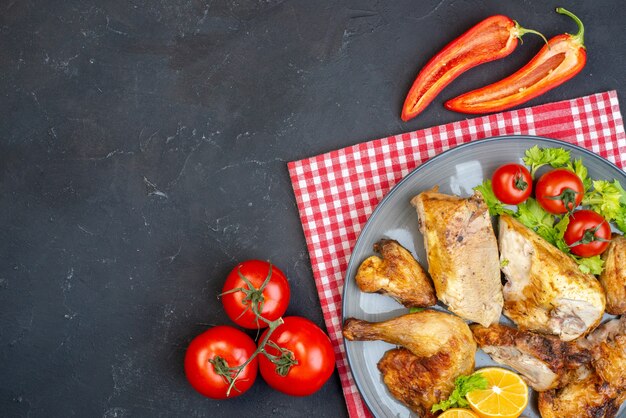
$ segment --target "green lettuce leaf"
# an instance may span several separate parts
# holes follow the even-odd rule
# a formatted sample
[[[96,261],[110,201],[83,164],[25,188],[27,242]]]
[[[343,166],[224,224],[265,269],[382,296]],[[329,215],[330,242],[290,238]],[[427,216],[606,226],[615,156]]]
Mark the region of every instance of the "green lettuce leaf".
[[[621,206],[625,205],[626,197],[626,193],[617,179],[612,182],[605,180],[596,180],[592,182],[593,186],[593,190],[585,194],[582,204],[590,206],[592,210],[596,211],[609,221],[619,218],[623,209]]]
[[[562,167],[570,163],[570,152],[561,148],[540,148],[536,145],[526,151],[523,160],[526,165],[531,167],[531,174],[533,177],[538,169],[543,166],[548,164],[555,168]]]
[[[534,198],[528,198],[527,200],[518,206],[518,210],[514,215],[520,222],[537,233],[552,244],[556,243],[553,238],[555,234],[553,231],[554,223],[555,219],[553,215],[545,211]]]
[[[478,372],[468,376],[460,376],[455,379],[455,387],[448,399],[436,404],[431,407],[431,412],[444,411],[452,407],[467,408],[469,405],[465,397],[468,393],[474,390],[487,388],[488,382],[486,378]]]
[[[625,234],[626,234],[626,206],[621,204],[621,208],[620,212],[614,221],[618,228]]]
[[[591,188],[592,184],[592,180],[588,176],[588,169],[584,166],[581,158],[577,158],[572,164],[571,160],[567,165],[566,168],[578,175],[583,183],[585,192]]]
[[[514,213],[512,210],[505,208],[503,203],[497,199],[493,192],[491,180],[485,180],[481,185],[474,187],[474,191],[479,191],[482,195],[489,209],[490,216],[495,216],[500,215],[504,213],[511,215]]]
[[[579,257],[573,256],[574,259],[579,265],[580,270],[585,273],[590,273],[596,275],[598,275],[602,273],[604,262],[599,255],[591,257]]]

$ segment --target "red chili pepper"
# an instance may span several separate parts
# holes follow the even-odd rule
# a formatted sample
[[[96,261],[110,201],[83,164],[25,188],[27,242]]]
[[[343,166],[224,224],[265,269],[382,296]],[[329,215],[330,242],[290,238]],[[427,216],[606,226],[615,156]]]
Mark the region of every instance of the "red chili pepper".
[[[446,102],[445,106],[447,109],[463,113],[477,114],[501,111],[521,104],[538,96],[570,79],[580,72],[586,63],[586,52],[584,44],[584,26],[578,17],[563,8],[556,8],[557,12],[569,16],[577,23],[579,30],[576,35],[564,34],[553,37],[528,64],[510,76],[493,84],[468,92]]]
[[[522,36],[527,33],[533,33],[542,36],[539,32],[523,28],[515,21],[505,16],[497,15],[485,19],[451,42],[428,62],[421,70],[413,84],[405,100],[401,117],[403,121],[407,121],[423,111],[439,92],[461,74],[470,69],[480,64],[502,58],[513,52]]]

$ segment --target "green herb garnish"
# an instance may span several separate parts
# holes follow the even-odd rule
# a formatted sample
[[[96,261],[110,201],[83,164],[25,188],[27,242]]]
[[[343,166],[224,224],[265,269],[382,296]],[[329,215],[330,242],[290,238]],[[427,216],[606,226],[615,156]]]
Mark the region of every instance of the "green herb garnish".
[[[503,203],[496,197],[493,191],[492,186],[491,180],[485,180],[481,185],[474,187],[474,191],[479,191],[483,197],[489,209],[489,214],[492,216],[500,215],[504,213],[511,215],[515,214],[512,210],[505,208]]]
[[[582,257],[572,256],[579,265],[580,270],[585,273],[590,273],[596,275],[598,275],[602,273],[604,262],[599,255],[591,257]]]
[[[622,232],[626,233],[626,192],[618,180],[611,182],[604,180],[597,180],[592,182],[593,190],[589,191],[583,199],[582,204],[588,206],[609,221],[614,221],[618,227]]]
[[[592,180],[588,176],[588,169],[584,166],[581,158],[577,158],[573,163],[569,161],[565,168],[577,174],[583,183],[585,193],[590,189],[592,184]]]
[[[465,398],[468,393],[474,390],[483,390],[487,388],[488,382],[486,378],[480,373],[475,373],[468,376],[460,376],[455,379],[455,387],[449,398],[432,406],[431,412],[442,411],[455,407],[466,408],[470,405]]]
[[[541,167],[548,164],[555,168],[566,166],[571,161],[570,152],[561,148],[540,148],[536,145],[526,151],[523,160],[526,165],[531,167],[531,174],[533,178],[537,170]]]

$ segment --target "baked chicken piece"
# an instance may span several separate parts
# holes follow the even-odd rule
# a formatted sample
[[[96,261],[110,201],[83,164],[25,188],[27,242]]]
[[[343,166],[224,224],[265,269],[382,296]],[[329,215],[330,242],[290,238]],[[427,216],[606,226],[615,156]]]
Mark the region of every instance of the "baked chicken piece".
[[[613,319],[603,324],[595,330],[587,337],[586,341],[591,347],[593,358],[593,365],[597,373],[602,379],[610,384],[617,389],[626,391],[626,317],[622,316],[620,319]]]
[[[600,323],[605,307],[605,297],[603,289],[593,275],[583,273],[571,258],[512,217],[507,215],[501,215],[499,225],[499,241],[502,270],[507,280],[503,290],[504,298],[504,314],[514,321],[520,328],[555,335],[565,341],[570,341],[586,333]]]
[[[449,397],[454,385],[442,384],[448,381],[447,372],[449,370],[451,357],[449,353],[438,353],[430,357],[418,357],[405,348],[398,348],[387,351],[378,363],[378,367],[383,377],[383,381],[392,395],[418,414],[419,417],[430,418],[439,415],[430,412],[433,405]]]
[[[420,230],[424,237],[424,243],[427,254],[429,271],[435,286],[437,297],[448,306],[449,310],[464,318],[487,326],[498,321],[502,310],[503,302],[501,278],[497,244],[487,206],[479,192],[468,199],[439,193],[438,188],[415,195],[411,202],[418,212]]]
[[[606,311],[611,314],[618,315],[626,314],[626,239],[623,235],[613,234],[612,242],[602,256],[605,263],[604,270],[600,276],[599,280],[606,294]]]
[[[593,371],[585,367],[581,367],[578,372],[578,378],[562,388],[539,393],[538,406],[542,418],[614,418],[626,396],[626,392],[620,391],[605,381]]]
[[[454,388],[454,381],[457,376],[473,373],[476,345],[469,328],[463,320],[451,314],[433,310],[426,310],[420,312],[404,315],[384,322],[374,323],[350,318],[344,323],[343,334],[348,340],[380,340],[405,347],[388,351],[378,363],[378,367],[383,376],[383,380],[391,394],[422,417],[432,417],[430,410],[433,405],[448,397]]]
[[[425,307],[435,305],[437,301],[432,283],[424,270],[407,249],[394,240],[384,239],[374,245],[374,251],[379,253],[381,257],[374,255],[363,261],[356,274],[355,280],[361,291],[368,293],[381,293],[392,297],[407,307]]]
[[[559,387],[568,382],[577,368],[591,361],[591,353],[586,349],[572,342],[565,342],[554,336],[539,334],[528,331],[524,331],[500,324],[496,324],[486,327],[475,324],[470,326],[478,346],[495,361],[509,366],[521,374],[527,383],[536,391],[543,391]]]
[[[599,417],[610,418],[615,417],[621,405],[626,398],[626,317],[610,320],[596,329],[585,339],[577,340],[578,344],[585,349],[591,350],[593,369],[586,367],[581,367],[578,371],[576,379],[561,389],[540,393],[539,398],[539,409],[543,418],[557,418],[584,417],[595,418]]]

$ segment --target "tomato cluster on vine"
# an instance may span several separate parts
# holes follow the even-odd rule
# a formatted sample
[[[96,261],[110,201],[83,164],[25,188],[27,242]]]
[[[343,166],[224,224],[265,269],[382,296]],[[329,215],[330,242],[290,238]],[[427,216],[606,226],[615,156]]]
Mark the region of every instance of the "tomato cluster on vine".
[[[222,304],[229,318],[240,327],[248,329],[265,330],[256,342],[246,333],[234,327],[224,325],[212,327],[192,340],[187,350],[184,363],[185,373],[190,384],[202,395],[215,399],[226,399],[241,395],[252,387],[259,371],[264,380],[274,389],[293,396],[308,396],[318,391],[331,376],[335,366],[335,354],[329,337],[316,325],[306,318],[294,316],[283,317],[290,302],[290,286],[285,274],[277,267],[268,262],[259,260],[248,260],[237,265],[226,278],[221,295]]]

